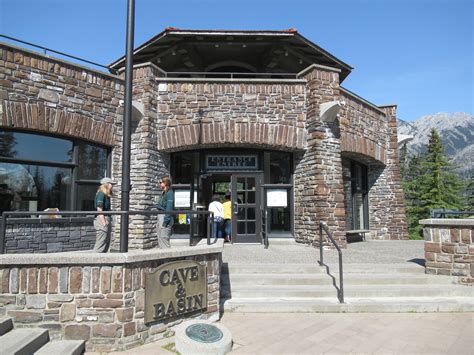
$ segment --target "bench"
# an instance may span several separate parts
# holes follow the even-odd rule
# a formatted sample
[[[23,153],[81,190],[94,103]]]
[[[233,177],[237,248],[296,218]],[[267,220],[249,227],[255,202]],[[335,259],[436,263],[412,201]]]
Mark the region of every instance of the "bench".
[[[365,242],[365,234],[370,232],[370,230],[362,229],[358,229],[360,230],[348,230],[346,231],[346,235],[357,235],[362,236],[362,238]]]

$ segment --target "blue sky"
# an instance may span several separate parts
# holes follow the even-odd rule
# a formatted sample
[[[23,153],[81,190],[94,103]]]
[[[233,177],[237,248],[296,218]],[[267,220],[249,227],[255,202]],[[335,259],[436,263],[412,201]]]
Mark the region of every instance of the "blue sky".
[[[473,114],[474,90],[474,44],[473,39],[474,1],[469,0],[237,0],[136,0],[135,47],[170,26],[186,29],[270,29],[279,30],[294,27],[301,34],[355,68],[342,85],[375,104],[397,103],[399,118],[410,121],[423,115],[441,112],[465,112]],[[109,64],[123,55],[125,50],[126,0],[0,0],[0,33],[104,64]]]

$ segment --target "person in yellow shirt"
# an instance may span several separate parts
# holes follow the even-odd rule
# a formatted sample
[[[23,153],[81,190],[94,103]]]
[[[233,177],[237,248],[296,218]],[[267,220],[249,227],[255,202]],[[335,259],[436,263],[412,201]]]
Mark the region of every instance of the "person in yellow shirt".
[[[232,216],[231,195],[230,191],[225,192],[225,198],[223,203],[224,213],[224,226],[225,242],[230,242],[231,240]]]

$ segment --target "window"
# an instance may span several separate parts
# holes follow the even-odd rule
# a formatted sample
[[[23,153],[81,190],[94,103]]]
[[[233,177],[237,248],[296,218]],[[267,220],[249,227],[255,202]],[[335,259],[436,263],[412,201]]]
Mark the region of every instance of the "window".
[[[93,200],[100,179],[107,175],[108,159],[108,152],[106,148],[80,141],[35,134],[5,130],[0,130],[0,213],[4,211],[40,211],[49,208],[57,208],[61,210],[93,210]]]
[[[366,166],[356,162],[352,162],[351,166],[352,196],[352,229],[356,230],[369,228],[368,221],[368,185],[367,168]]]

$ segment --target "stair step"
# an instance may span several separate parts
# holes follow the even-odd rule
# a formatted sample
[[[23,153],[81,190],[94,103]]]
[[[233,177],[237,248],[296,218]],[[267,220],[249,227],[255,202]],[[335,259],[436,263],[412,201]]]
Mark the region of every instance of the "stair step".
[[[344,288],[345,295],[348,297],[453,297],[457,296],[464,297],[473,297],[473,289],[467,286],[449,285],[442,286],[425,284],[427,285],[349,285]],[[309,298],[330,297],[334,297],[336,293],[335,287],[331,285],[318,285],[316,286],[308,285],[231,285],[231,295],[224,287],[221,291],[222,297],[238,297],[242,298],[249,297],[274,297],[278,298],[293,297],[305,297]]]
[[[82,355],[85,351],[85,342],[82,340],[61,340],[57,341],[53,341],[48,343],[39,349],[38,351],[33,354],[37,355],[52,355],[56,354],[65,355]]]
[[[8,317],[0,319],[0,336],[1,336],[13,329],[13,323],[12,318]]]
[[[277,274],[273,273],[269,274],[241,273],[236,274],[222,275],[221,285],[226,286],[230,285],[236,287],[248,285],[327,285],[333,283],[333,278],[326,274],[297,274],[289,276],[288,274]],[[410,284],[425,284],[448,285],[453,284],[452,277],[448,276],[417,274],[349,274],[344,275],[344,285],[384,285],[395,284],[399,285]],[[338,276],[334,275],[334,281],[338,284]]]
[[[261,298],[232,299],[226,300],[223,304],[224,311],[232,312],[251,313],[356,313],[366,312],[371,313],[423,312],[474,312],[474,300],[469,297],[435,298],[429,297],[417,297],[385,298],[380,297],[378,298],[345,298],[345,303],[341,304],[334,298],[307,299],[301,298],[283,298],[279,299]]]
[[[282,264],[278,263],[254,264],[224,264],[221,269],[222,274],[243,273],[257,273],[255,274],[264,273],[272,273],[289,274],[293,275],[296,273],[326,273],[326,268],[320,266],[316,262],[313,264]]]
[[[1,351],[1,355],[8,355],[12,354],[19,355],[31,355],[49,341],[49,335],[47,329],[33,328],[20,328],[18,329],[14,329],[5,334],[0,337]]]

